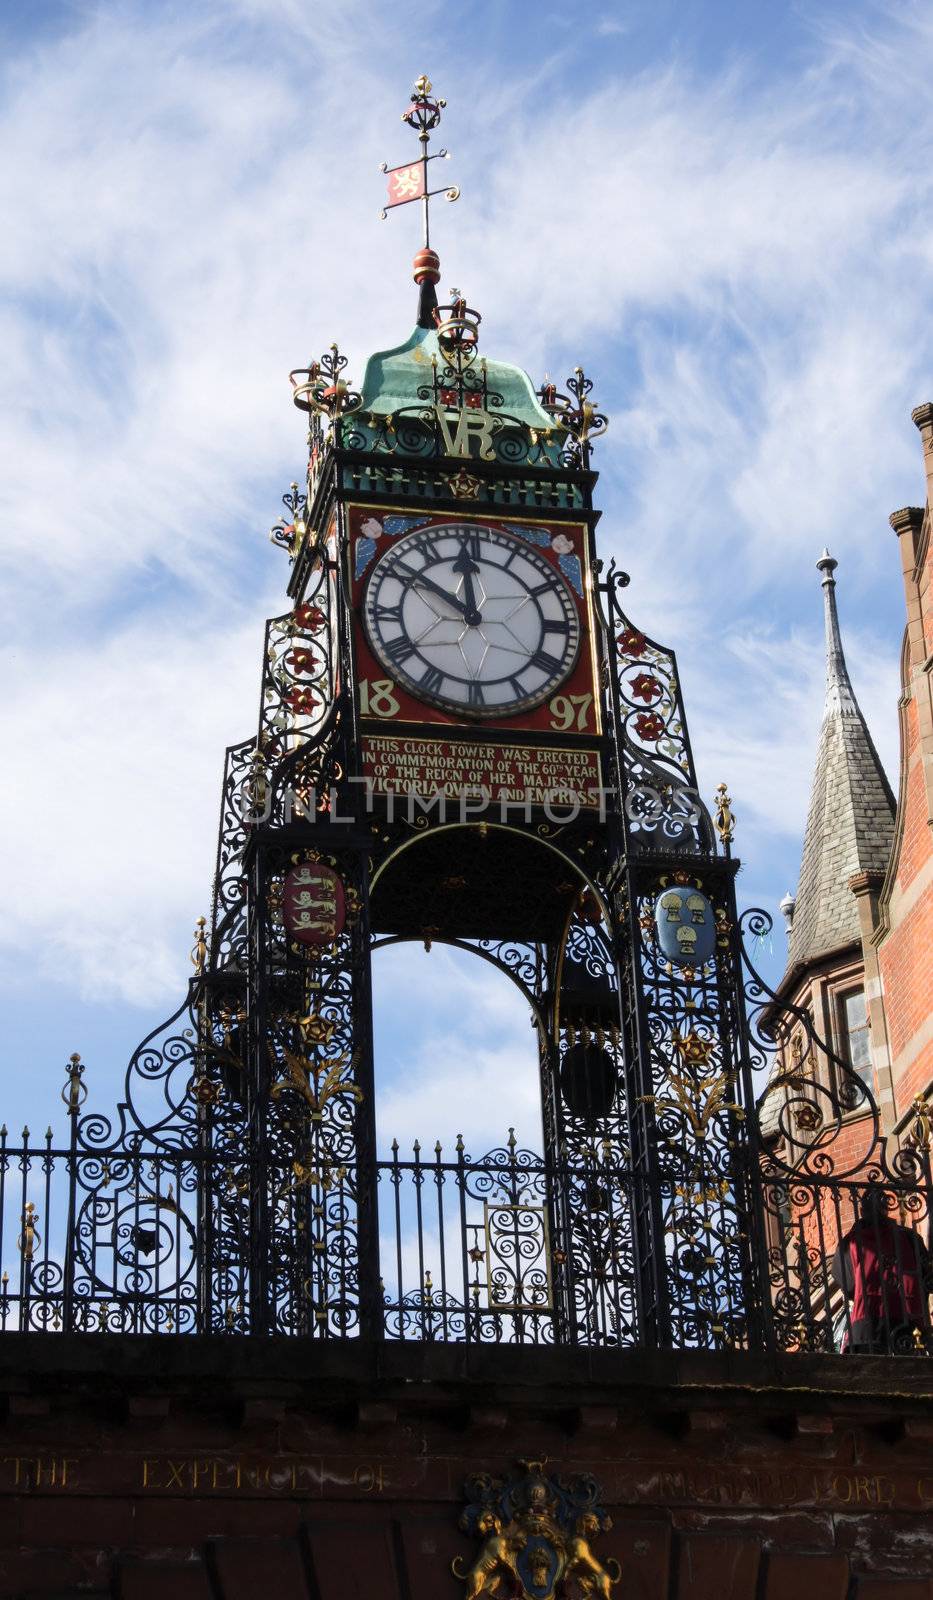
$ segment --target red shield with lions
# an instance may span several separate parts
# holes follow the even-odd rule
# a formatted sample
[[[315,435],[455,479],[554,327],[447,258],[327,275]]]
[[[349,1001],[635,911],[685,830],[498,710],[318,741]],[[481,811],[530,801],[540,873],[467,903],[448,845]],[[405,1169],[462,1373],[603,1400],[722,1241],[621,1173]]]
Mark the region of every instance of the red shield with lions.
[[[346,899],[343,881],[333,869],[320,863],[310,862],[294,866],[286,876],[283,891],[283,916],[286,929],[290,937],[304,944],[315,947],[328,946],[339,935],[345,925]]]

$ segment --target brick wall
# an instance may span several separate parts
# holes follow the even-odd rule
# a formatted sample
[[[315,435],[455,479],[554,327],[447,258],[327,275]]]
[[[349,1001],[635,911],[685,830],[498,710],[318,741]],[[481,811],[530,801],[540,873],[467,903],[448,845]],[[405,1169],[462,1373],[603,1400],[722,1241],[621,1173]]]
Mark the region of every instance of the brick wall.
[[[510,1475],[518,1458],[542,1461],[549,1475],[593,1474],[613,1522],[593,1542],[596,1555],[622,1565],[621,1600],[933,1600],[930,1362],[912,1359],[790,1356],[777,1364],[734,1353],[612,1351],[385,1349],[358,1384],[349,1375],[353,1355],[306,1341],[256,1341],[251,1377],[229,1375],[245,1352],[167,1339],[47,1340],[36,1360],[7,1335],[23,1362],[0,1361],[0,1595],[9,1600],[76,1600],[89,1594],[119,1600],[430,1600],[463,1600],[467,1587],[450,1567],[469,1568],[479,1545],[458,1527],[470,1474]]]
[[[890,519],[899,539],[907,618],[902,668],[901,764],[895,849],[882,896],[878,952],[897,1119],[905,1116],[915,1095],[927,1093],[933,1083],[933,803],[933,707],[927,663],[933,648],[933,541],[930,537],[930,505],[923,512],[909,508]],[[921,427],[928,473],[930,469],[930,439]]]

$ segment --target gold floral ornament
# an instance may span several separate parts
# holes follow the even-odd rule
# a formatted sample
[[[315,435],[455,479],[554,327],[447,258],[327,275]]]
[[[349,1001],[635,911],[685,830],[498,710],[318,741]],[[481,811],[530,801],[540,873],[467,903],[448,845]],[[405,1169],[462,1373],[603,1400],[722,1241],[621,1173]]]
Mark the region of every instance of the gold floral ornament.
[[[243,1006],[236,1006],[228,999],[220,1004],[218,1016],[221,1032],[221,1042],[217,1042],[212,1034],[210,1020],[206,1012],[202,1013],[199,1048],[203,1054],[203,1064],[193,1080],[194,1095],[202,1106],[214,1105],[221,1095],[220,1085],[209,1080],[208,1069],[212,1064],[226,1070],[225,1078],[228,1083],[241,1077],[244,1070],[239,1030],[248,1018]]]
[[[525,1600],[553,1600],[570,1592],[569,1581],[575,1579],[580,1594],[611,1600],[612,1589],[621,1579],[621,1565],[612,1556],[600,1561],[591,1548],[596,1537],[611,1530],[611,1519],[598,1503],[599,1487],[589,1475],[576,1477],[567,1482],[544,1474],[544,1462],[519,1462],[520,1472],[505,1480],[478,1473],[465,1484],[469,1503],[460,1520],[461,1529],[483,1541],[479,1551],[469,1568],[458,1556],[451,1565],[455,1576],[465,1583],[464,1600],[487,1595],[493,1600],[509,1595]]]
[[[211,1081],[203,1069],[197,1076],[194,1083],[194,1096],[199,1105],[206,1110],[210,1109],[220,1100],[221,1092],[219,1085]]]
[[[320,1188],[326,1193],[336,1186],[340,1185],[347,1174],[348,1168],[344,1165],[335,1165],[329,1160],[323,1161],[319,1167],[294,1160],[292,1164],[292,1182],[289,1187],[294,1190],[306,1187]]]
[[[740,1121],[746,1115],[739,1104],[726,1098],[735,1083],[735,1076],[726,1072],[705,1079],[692,1072],[688,1074],[671,1071],[666,1079],[666,1094],[639,1097],[640,1103],[651,1104],[656,1110],[675,1112],[683,1117],[698,1141],[706,1140],[714,1116],[726,1111],[732,1112]],[[694,1029],[683,1036],[675,1032],[673,1042],[687,1069],[707,1067],[717,1049],[716,1041],[702,1038]]]
[[[333,1038],[336,1026],[334,1022],[316,1013],[310,1013],[307,1017],[294,1019],[303,1039],[306,1044],[329,1045]]]
[[[278,1061],[271,1041],[269,1049],[275,1071],[284,1074],[273,1083],[270,1094],[277,1101],[286,1090],[297,1093],[309,1107],[312,1121],[321,1121],[325,1107],[329,1101],[341,1096],[350,1096],[358,1105],[363,1099],[363,1093],[358,1085],[343,1075],[347,1066],[354,1067],[358,1058],[345,1051],[333,1057],[320,1059],[311,1052],[329,1047],[333,1039],[335,1024],[314,1012],[303,1018],[290,1016],[285,1019],[297,1029],[302,1041],[304,1054],[281,1044],[282,1062]]]

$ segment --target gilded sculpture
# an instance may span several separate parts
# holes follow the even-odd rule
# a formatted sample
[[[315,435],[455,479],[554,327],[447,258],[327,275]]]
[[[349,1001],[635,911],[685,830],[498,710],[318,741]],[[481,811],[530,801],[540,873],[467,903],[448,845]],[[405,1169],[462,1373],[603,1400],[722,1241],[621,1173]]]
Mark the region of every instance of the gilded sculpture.
[[[459,1522],[462,1529],[483,1541],[471,1567],[456,1557],[451,1570],[465,1583],[465,1600],[486,1596],[493,1600],[516,1596],[526,1600],[596,1600],[611,1600],[612,1589],[621,1579],[621,1566],[612,1556],[601,1562],[592,1552],[591,1541],[611,1528],[611,1519],[598,1503],[600,1488],[588,1474],[567,1481],[545,1475],[542,1462],[519,1462],[520,1472],[504,1480],[480,1473],[466,1482],[466,1494],[470,1501]]]

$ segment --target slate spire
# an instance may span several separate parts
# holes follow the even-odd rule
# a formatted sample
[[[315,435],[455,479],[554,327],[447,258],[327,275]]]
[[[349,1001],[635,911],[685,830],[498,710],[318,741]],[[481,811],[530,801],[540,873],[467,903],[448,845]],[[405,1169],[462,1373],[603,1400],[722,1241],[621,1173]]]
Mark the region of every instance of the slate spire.
[[[822,574],[826,647],[826,692],[807,821],[802,861],[789,938],[789,963],[797,966],[858,941],[860,932],[857,903],[848,883],[852,875],[861,872],[885,873],[893,840],[895,801],[849,679],[840,633],[833,575],[838,564],[825,549],[816,566]]]

